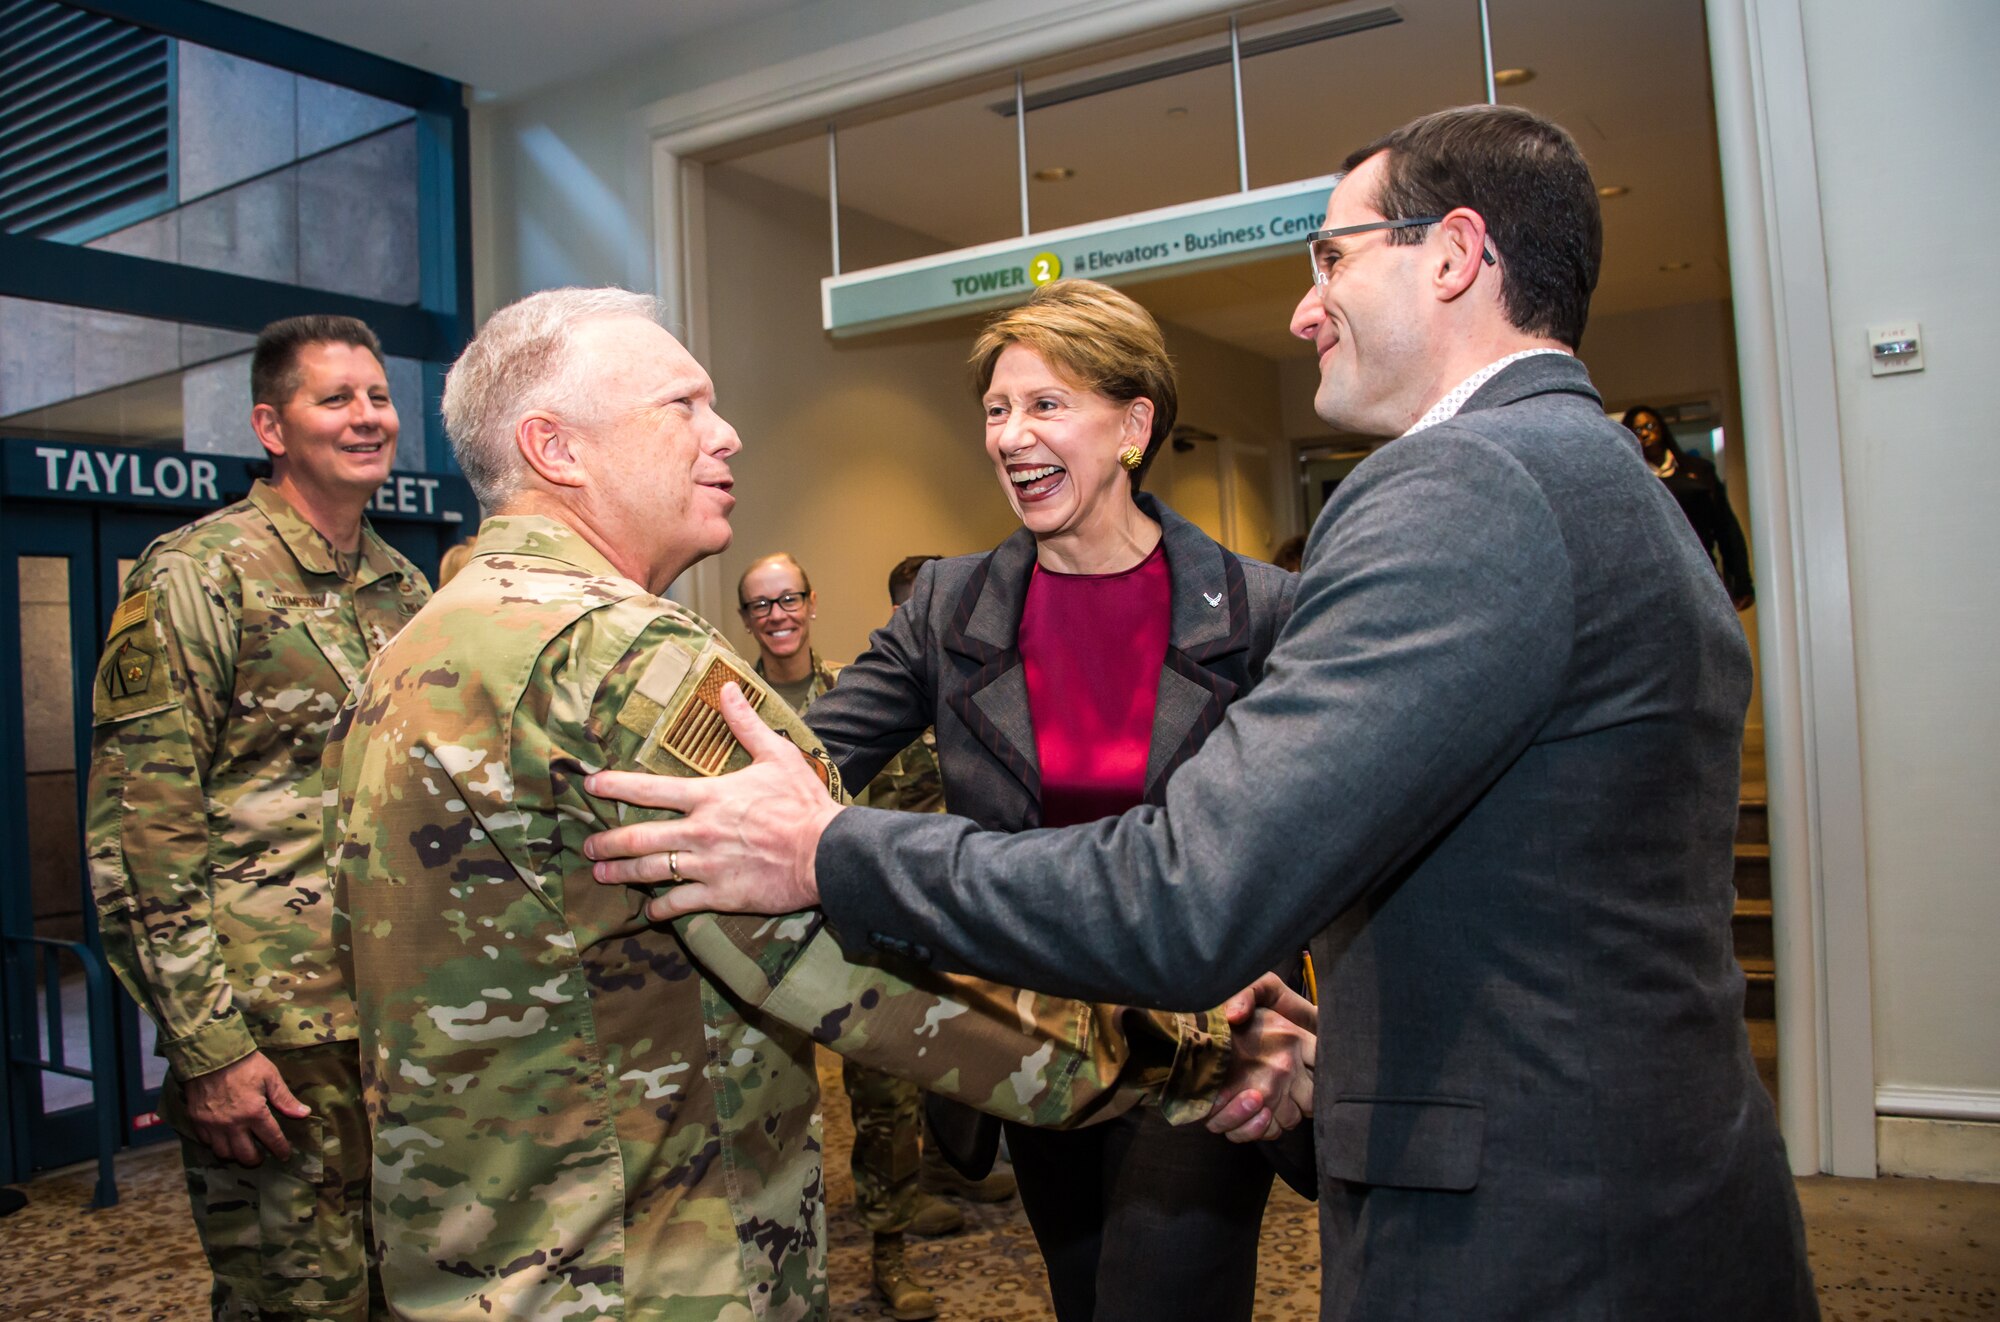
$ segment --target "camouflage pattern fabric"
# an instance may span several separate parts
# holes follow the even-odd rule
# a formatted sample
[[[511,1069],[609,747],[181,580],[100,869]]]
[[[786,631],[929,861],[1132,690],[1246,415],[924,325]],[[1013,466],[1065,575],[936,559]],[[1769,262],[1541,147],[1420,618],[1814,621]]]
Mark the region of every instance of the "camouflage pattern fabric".
[[[373,1292],[366,1264],[369,1146],[366,1115],[362,1105],[357,1052],[350,1042],[271,1052],[289,1088],[313,1113],[304,1119],[278,1118],[294,1153],[285,1161],[268,1155],[258,1168],[219,1159],[191,1135],[178,1078],[170,1072],[162,1094],[162,1114],[182,1135],[182,1151],[191,1207],[213,1273],[212,1316],[220,1322],[263,1322],[267,1319],[304,1318],[360,1322],[385,1314],[378,1286]]]
[[[896,1234],[909,1229],[919,1207],[922,1121],[921,1089],[912,1082],[844,1060],[841,1079],[849,1101],[854,1131],[850,1162],[857,1216],[865,1227],[875,1234]]]
[[[327,731],[370,660],[429,598],[423,575],[365,526],[359,554],[344,557],[271,486],[259,481],[246,499],[154,541],[130,573],[96,677],[86,833],[102,943],[116,975],[155,1022],[173,1076],[162,1106],[175,1118],[181,1080],[212,1072],[262,1049],[314,1114],[290,1133],[296,1158],[251,1169],[216,1159],[179,1117],[193,1212],[215,1274],[216,1317],[368,1317],[363,1220],[367,1205],[354,1007],[331,936],[331,894],[325,866],[320,755]]]
[[[809,731],[703,621],[624,578],[566,524],[544,517],[501,517],[483,526],[472,562],[382,655],[327,751],[329,827],[360,1018],[362,1070],[374,1142],[374,1234],[385,1291],[395,1316],[431,1322],[517,1317],[675,1322],[825,1317],[825,1240],[814,1041],[1008,1117],[1043,1124],[1111,1116],[1148,1099],[1182,1122],[1206,1115],[1227,1062],[1228,1028],[1219,1015],[1179,1016],[1091,1006],[969,980],[844,961],[816,912],[769,918],[698,915],[665,927],[644,920],[645,889],[595,884],[579,848],[588,833],[639,814],[583,793],[582,775],[605,766],[712,775],[747,762],[710,702],[724,680],[734,678],[839,791],[839,776]]]
[[[936,759],[934,731],[927,729],[919,739],[890,759],[872,781],[852,797],[854,804],[881,809],[920,812],[944,812],[945,808],[941,773]],[[803,717],[813,702],[835,685],[842,667],[824,661],[815,651],[810,654],[811,674],[805,697],[796,710]],[[761,656],[754,668],[760,679],[766,676]]]
[[[165,1054],[183,1078],[208,1073],[263,1048],[276,1049],[354,1038],[352,1002],[333,949],[320,817],[320,747],[367,663],[430,596],[422,574],[365,526],[358,564],[343,558],[272,486],[259,481],[248,498],[155,540],[132,569],[97,673],[86,829],[92,881],[106,957],[135,1000],[155,1019]]]
[[[906,1232],[918,1209],[921,1156],[921,1089],[912,1082],[844,1060],[841,1080],[848,1096],[855,1134],[850,1160],[857,1215],[865,1227],[878,1235]],[[895,756],[854,800],[857,804],[891,810],[943,812],[942,783],[934,752],[934,736],[927,730],[924,739]],[[834,686],[841,669],[810,653],[812,676],[798,714],[807,717],[812,703]],[[760,678],[766,673],[761,658],[756,667]]]

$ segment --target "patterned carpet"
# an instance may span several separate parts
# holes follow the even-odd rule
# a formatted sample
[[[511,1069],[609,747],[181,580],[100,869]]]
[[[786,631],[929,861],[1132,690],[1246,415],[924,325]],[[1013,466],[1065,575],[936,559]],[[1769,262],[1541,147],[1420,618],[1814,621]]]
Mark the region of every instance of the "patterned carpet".
[[[168,1145],[125,1155],[119,1163],[120,1205],[94,1213],[87,1208],[95,1170],[81,1167],[30,1184],[31,1206],[0,1223],[0,1322],[109,1322],[113,1319],[178,1322],[207,1318],[207,1272],[187,1212],[176,1147]],[[1826,1322],[1942,1322],[2000,1317],[2000,1186],[1935,1181],[1807,1179],[1799,1185]],[[1046,1280],[1017,1200],[996,1206],[967,1206],[969,1229],[954,1238],[913,1242],[912,1260],[945,1301],[945,1317],[956,1322],[1051,1322]],[[838,1319],[883,1319],[868,1283],[867,1235],[851,1215],[852,1191],[846,1168],[852,1133],[845,1100],[823,1056],[829,1187],[833,1316]],[[1265,1217],[1257,1322],[1312,1319],[1318,1310],[1317,1246],[1312,1207],[1279,1185]]]

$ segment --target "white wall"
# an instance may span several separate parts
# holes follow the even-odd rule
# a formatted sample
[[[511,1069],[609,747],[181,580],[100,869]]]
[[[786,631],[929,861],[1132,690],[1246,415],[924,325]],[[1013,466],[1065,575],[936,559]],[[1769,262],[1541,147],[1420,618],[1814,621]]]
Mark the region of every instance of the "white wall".
[[[474,280],[476,315],[482,318],[499,306],[539,289],[575,284],[654,289],[652,223],[653,183],[640,112],[656,100],[965,6],[979,0],[821,0],[819,4],[712,32],[615,69],[556,87],[516,103],[473,107]]]
[[[824,203],[727,167],[710,167],[706,180],[709,368],[717,386],[718,408],[738,429],[745,447],[733,463],[738,498],[732,546],[717,560],[726,600],[749,561],[779,550],[791,551],[806,568],[820,599],[813,644],[827,659],[841,663],[860,653],[868,633],[888,616],[886,572],[908,554],[963,554],[992,546],[1017,526],[984,452],[979,411],[965,362],[975,323],[960,320],[849,340],[830,339],[819,326],[819,280],[831,271]],[[843,246],[858,263],[888,233],[856,216],[843,224]],[[737,620],[712,620],[746,651],[751,645]]]
[[[1886,1088],[1983,1093],[2000,1120],[2000,963],[2000,710],[1995,701],[2000,665],[2000,478],[1992,404],[2000,335],[1989,221],[2000,201],[1991,145],[2000,138],[2000,100],[1991,87],[1991,58],[2000,48],[2000,8],[1986,0],[1940,0],[1914,9],[1858,0],[1816,0],[1802,6],[1834,331],[1861,721],[1877,1077]],[[1926,370],[1912,375],[1872,378],[1864,340],[1867,325],[1906,317],[1923,322]]]

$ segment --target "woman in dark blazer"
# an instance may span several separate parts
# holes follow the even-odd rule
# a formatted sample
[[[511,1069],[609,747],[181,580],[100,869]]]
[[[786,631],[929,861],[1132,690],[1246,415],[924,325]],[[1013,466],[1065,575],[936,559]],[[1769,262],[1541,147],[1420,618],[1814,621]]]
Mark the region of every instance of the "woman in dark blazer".
[[[1023,528],[988,554],[933,561],[920,572],[910,597],[809,715],[848,784],[866,784],[889,759],[933,726],[948,810],[1007,832],[1111,817],[1138,803],[1162,803],[1167,780],[1218,724],[1227,705],[1253,686],[1292,603],[1294,576],[1230,552],[1137,487],[1147,465],[1173,426],[1178,398],[1159,326],[1128,297],[1090,280],[1054,282],[987,326],[972,354],[985,414],[986,448]],[[1148,1112],[1075,1132],[1006,1129],[1023,1200],[1045,1259],[1060,1322],[1248,1322],[1254,1293],[1257,1241],[1272,1174],[1257,1145],[1237,1145],[1198,1126],[1175,1130]],[[933,1131],[960,1169],[983,1175],[998,1141],[994,1121],[933,1110]]]

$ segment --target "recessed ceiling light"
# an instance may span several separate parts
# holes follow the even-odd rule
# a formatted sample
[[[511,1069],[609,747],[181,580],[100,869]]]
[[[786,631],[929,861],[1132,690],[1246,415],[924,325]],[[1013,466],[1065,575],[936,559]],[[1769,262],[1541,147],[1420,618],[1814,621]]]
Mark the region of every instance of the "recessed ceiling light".
[[[1659,270],[1668,273],[1676,273],[1686,271],[1692,268],[1693,262],[1685,260],[1660,264]]]
[[[1048,167],[1033,171],[1033,176],[1036,180],[1046,182],[1059,182],[1071,179],[1076,172],[1070,167]]]
[[[1630,191],[1629,187],[1624,185],[1603,185],[1596,190],[1601,199],[1610,199],[1626,196]]]
[[[1189,112],[1187,107],[1183,106],[1173,106],[1166,111],[1167,117],[1183,117],[1187,116]]]
[[[1493,76],[1496,86],[1516,86],[1528,83],[1536,77],[1535,71],[1530,68],[1521,67],[1496,70]]]

